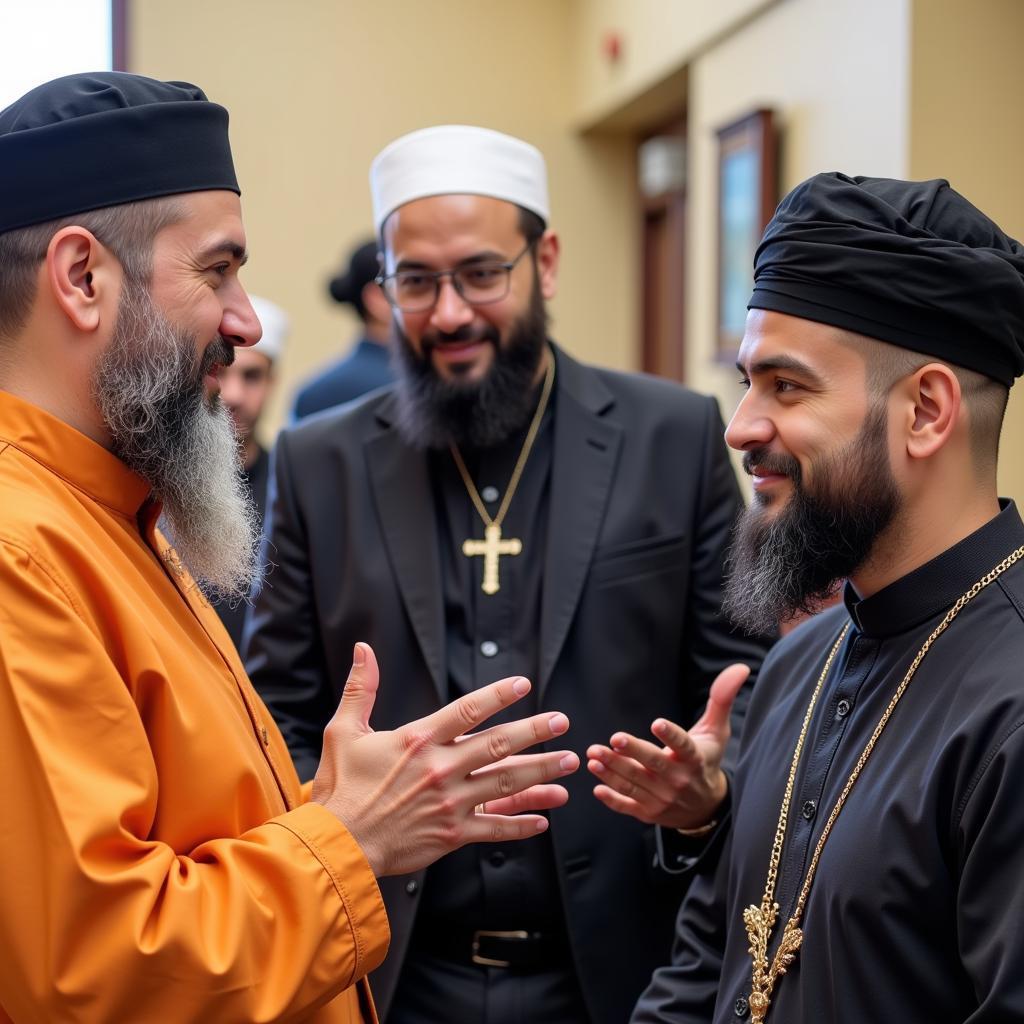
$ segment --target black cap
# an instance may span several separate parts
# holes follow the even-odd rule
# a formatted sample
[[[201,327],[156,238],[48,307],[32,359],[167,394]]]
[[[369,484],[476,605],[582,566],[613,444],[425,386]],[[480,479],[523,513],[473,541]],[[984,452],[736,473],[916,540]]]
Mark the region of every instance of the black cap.
[[[164,82],[120,72],[94,72],[63,77],[37,87],[0,112],[0,233],[10,230],[100,208],[167,195],[204,190],[229,190],[239,194],[228,139],[228,111],[208,100],[201,89],[185,82]]]
[[[379,270],[378,254],[379,246],[376,240],[371,239],[356,247],[349,256],[347,268],[330,280],[328,287],[331,296],[336,302],[353,305],[360,317],[365,318],[365,311],[362,300],[362,289],[377,277]]]
[[[1008,386],[1024,372],[1024,248],[941,179],[920,182],[849,176],[836,172],[818,174],[799,185],[783,200],[766,229],[755,256],[754,292],[747,307],[777,311],[846,329],[975,370]]]

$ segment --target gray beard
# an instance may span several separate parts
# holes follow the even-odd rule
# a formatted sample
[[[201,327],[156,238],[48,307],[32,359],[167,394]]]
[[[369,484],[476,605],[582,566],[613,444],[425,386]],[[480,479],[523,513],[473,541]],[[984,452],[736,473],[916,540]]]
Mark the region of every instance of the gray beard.
[[[195,337],[174,327],[154,305],[145,286],[126,277],[112,341],[96,366],[92,382],[93,395],[111,437],[111,449],[127,466],[151,485],[155,497],[163,503],[162,525],[189,570],[208,595],[234,603],[247,597],[257,576],[258,517],[242,474],[238,443],[229,415],[217,396],[207,401],[202,378],[212,363],[231,364],[234,348],[221,337],[209,345],[200,361],[195,356]]]
[[[799,614],[815,614],[843,580],[852,575],[868,561],[880,535],[894,520],[900,508],[900,496],[888,458],[884,405],[871,411],[857,438],[816,465],[813,492],[802,483],[799,463],[789,455],[772,455],[758,449],[744,454],[745,469],[756,463],[789,476],[794,486],[785,508],[769,518],[764,501],[758,501],[742,515],[735,529],[723,599],[723,613],[739,626],[753,633],[773,634],[779,625]]]

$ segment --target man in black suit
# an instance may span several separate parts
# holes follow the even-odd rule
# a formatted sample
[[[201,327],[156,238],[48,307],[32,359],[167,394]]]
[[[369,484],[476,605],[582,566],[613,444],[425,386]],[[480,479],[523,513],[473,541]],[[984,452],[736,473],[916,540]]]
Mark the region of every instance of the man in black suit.
[[[535,707],[565,707],[598,786],[570,779],[570,803],[551,813],[550,836],[514,849],[486,848],[448,857],[427,872],[381,882],[393,933],[390,956],[372,982],[388,1024],[622,1024],[657,963],[666,958],[689,863],[727,816],[727,781],[720,767],[733,697],[747,673],[730,664],[760,665],[766,642],[731,630],[719,615],[723,559],[740,500],[715,402],[664,380],[585,367],[547,339],[545,304],[555,293],[560,243],[549,228],[545,167],[540,152],[522,141],[482,129],[446,125],[405,136],[380,153],[370,173],[383,261],[381,284],[393,308],[399,376],[396,388],[283,433],[276,449],[268,559],[278,563],[257,603],[247,666],[290,743],[300,774],[308,776],[319,756],[321,732],[344,686],[348,652],[357,638],[371,642],[392,685],[379,695],[373,724],[380,729],[425,713],[497,676],[521,672],[536,681]]]

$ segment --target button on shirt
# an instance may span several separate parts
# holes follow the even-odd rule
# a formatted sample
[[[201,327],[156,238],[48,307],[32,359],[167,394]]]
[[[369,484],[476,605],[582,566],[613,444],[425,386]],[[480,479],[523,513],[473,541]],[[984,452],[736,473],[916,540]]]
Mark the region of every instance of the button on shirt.
[[[829,777],[829,772],[850,721],[848,713],[873,668],[880,645],[878,639],[863,637],[855,626],[851,626],[821,695],[824,704],[816,708],[815,729],[808,737],[809,745],[805,748],[798,779],[799,789],[794,791],[791,805],[800,809],[799,815],[791,815],[776,893],[780,906],[792,910],[806,870],[812,837],[816,843],[818,835],[817,808]]]
[[[797,960],[773,990],[769,1020],[788,1024],[963,1021],[1024,1020],[1024,934],[1020,927],[1024,904],[1019,854],[1024,828],[1019,782],[1024,775],[1024,698],[1020,666],[1024,656],[1024,561],[1019,561],[974,597],[936,642],[918,668],[836,820],[822,854],[801,922],[803,941]],[[770,959],[794,908],[821,832],[870,736],[919,649],[960,596],[1024,542],[1024,524],[1011,503],[998,516],[932,561],[863,600],[847,585],[845,606],[824,612],[779,643],[765,662],[746,719],[744,746],[733,789],[733,820],[716,873],[697,874],[681,913],[675,965],[657,972],[632,1021],[674,1020],[732,1021],[737,1000],[749,997],[752,970],[742,912],[761,898],[792,753],[808,703],[832,645],[846,623],[850,629],[827,676],[808,728],[794,787],[787,833],[775,894],[780,911],[768,953]]]
[[[521,539],[523,548],[521,555],[499,557],[499,591],[489,596],[482,591],[483,558],[463,555],[463,541],[484,538],[484,523],[475,508],[449,451],[431,453],[431,468],[439,534],[444,596],[449,700],[502,678],[523,674],[535,685],[529,696],[489,721],[510,721],[536,712],[539,659],[540,611],[550,495],[549,481],[553,447],[553,404],[549,406],[502,526],[503,537]],[[478,928],[562,928],[561,902],[550,836],[546,833],[526,844],[480,844],[462,849],[442,859],[428,871],[416,927],[429,927],[429,920],[442,916],[445,922]],[[492,518],[497,512],[529,428],[525,426],[505,442],[487,450],[462,450],[461,455]]]

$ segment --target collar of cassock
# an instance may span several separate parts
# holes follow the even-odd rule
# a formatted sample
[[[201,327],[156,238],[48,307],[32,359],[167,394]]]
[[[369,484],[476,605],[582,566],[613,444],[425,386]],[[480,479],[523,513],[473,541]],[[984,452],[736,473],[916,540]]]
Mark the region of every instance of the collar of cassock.
[[[855,626],[863,635],[881,638],[900,634],[944,613],[982,576],[1024,543],[1024,526],[1014,501],[1000,498],[1000,513],[979,529],[935,558],[866,599],[861,599],[848,581],[845,587],[844,601]]]
[[[113,454],[68,424],[40,408],[9,393],[0,391],[0,448],[9,443],[72,485],[114,511],[134,518],[149,495],[150,486]]]

